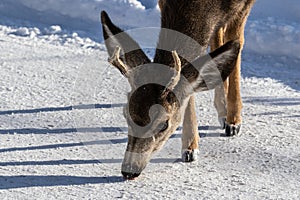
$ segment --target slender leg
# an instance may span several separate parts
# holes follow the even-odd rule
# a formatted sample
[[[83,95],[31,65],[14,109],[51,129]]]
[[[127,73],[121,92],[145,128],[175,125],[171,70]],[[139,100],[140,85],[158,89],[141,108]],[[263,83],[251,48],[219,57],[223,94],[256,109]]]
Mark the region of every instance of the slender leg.
[[[218,113],[218,117],[220,124],[222,128],[225,128],[225,122],[227,114],[226,102],[227,90],[228,86],[228,82],[227,79],[224,83],[224,87],[223,85],[221,85],[215,88],[214,105]],[[211,51],[213,51],[218,48],[222,46],[224,43],[224,28],[220,28],[212,39],[210,45]]]
[[[237,135],[239,132],[242,121],[241,113],[242,107],[242,101],[240,91],[241,64],[241,54],[242,48],[239,54],[236,62],[236,66],[234,70],[230,75],[228,84],[227,105],[226,130],[225,131],[227,136]],[[234,21],[230,24],[228,26],[225,33],[225,40],[228,41],[238,39],[243,48],[244,42],[244,30],[247,17],[249,12],[239,19]]]
[[[188,103],[187,107],[185,111],[183,124],[182,145],[182,157],[183,161],[188,162],[189,162],[193,161],[197,159],[198,149],[199,136],[198,131],[198,125],[195,110],[195,97],[191,96]]]
[[[215,88],[214,105],[218,113],[218,120],[221,126],[221,128],[225,128],[225,123],[227,114],[226,101],[226,97],[225,90],[223,85],[221,85]]]

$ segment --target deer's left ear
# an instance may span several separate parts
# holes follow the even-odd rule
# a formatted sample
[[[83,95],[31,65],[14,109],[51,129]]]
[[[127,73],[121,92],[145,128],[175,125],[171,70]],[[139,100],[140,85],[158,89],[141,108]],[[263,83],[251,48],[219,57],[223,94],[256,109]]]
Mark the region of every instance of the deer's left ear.
[[[150,60],[141,49],[139,45],[126,33],[118,27],[114,25],[105,11],[101,11],[101,20],[104,38],[108,53],[110,57],[109,62],[119,69],[125,76],[130,69],[150,62]]]
[[[181,72],[181,79],[185,79],[186,84],[190,84],[185,88],[190,88],[185,91],[189,94],[194,92],[203,91],[213,89],[225,81],[232,71],[234,70],[238,56],[240,51],[240,43],[237,41],[231,41],[217,49],[211,53],[205,56],[198,58],[191,63],[184,66]]]

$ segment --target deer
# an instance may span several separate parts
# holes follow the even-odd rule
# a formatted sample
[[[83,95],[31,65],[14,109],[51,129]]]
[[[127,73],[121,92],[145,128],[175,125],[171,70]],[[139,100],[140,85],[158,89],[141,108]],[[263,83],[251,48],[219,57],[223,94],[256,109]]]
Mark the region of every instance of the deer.
[[[124,116],[128,125],[128,139],[125,153],[121,168],[121,172],[125,180],[132,180],[138,177],[145,168],[154,152],[160,149],[182,123],[182,162],[192,162],[196,160],[199,154],[199,140],[198,127],[195,108],[195,93],[215,89],[214,103],[222,129],[225,129],[225,135],[229,137],[239,134],[242,121],[241,115],[242,103],[240,91],[240,78],[241,54],[244,43],[244,31],[246,22],[255,0],[159,0],[158,4],[161,12],[161,28],[153,60],[147,57],[137,42],[128,34],[113,23],[105,11],[101,11],[101,19],[103,34],[109,57],[108,62],[118,69],[129,82],[131,90],[128,94],[128,101],[124,108]],[[206,52],[210,46],[210,53]]]

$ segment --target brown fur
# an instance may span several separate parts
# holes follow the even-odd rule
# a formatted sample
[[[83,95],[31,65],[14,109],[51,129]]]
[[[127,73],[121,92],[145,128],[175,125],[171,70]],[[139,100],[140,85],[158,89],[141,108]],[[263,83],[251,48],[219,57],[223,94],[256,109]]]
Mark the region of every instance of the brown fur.
[[[224,113],[219,113],[219,117],[225,117],[228,124],[236,125],[241,124],[242,120],[241,117],[242,101],[240,93],[240,75],[241,57],[241,53],[244,43],[244,30],[247,18],[253,5],[256,0],[248,0],[246,1],[241,1],[240,6],[238,1],[232,1],[236,5],[235,8],[236,8],[235,13],[228,22],[221,25],[219,29],[217,29],[210,42],[211,48],[213,50],[218,48],[228,41],[235,39],[238,39],[241,45],[241,49],[238,58],[236,62],[236,66],[234,70],[229,77],[229,80],[224,82],[224,89],[225,95],[227,102],[227,115],[224,116]],[[217,107],[223,104],[217,101],[221,100],[218,96],[221,90],[217,90],[215,94],[215,105],[218,111],[223,109]]]
[[[198,127],[196,115],[194,107],[195,105],[195,97],[193,96],[191,96],[186,109],[185,111],[183,125],[182,143],[182,147],[183,151],[185,149],[191,150],[198,149],[199,136],[198,131]]]
[[[161,22],[163,27],[179,31],[189,36],[198,42],[203,47],[203,51],[210,44],[212,51],[220,47],[228,41],[238,39],[242,47],[244,43],[244,27],[251,8],[255,1],[255,0],[188,0],[158,0],[162,15]],[[224,82],[224,88],[218,87],[215,93],[215,106],[218,111],[220,117],[226,118],[227,123],[235,125],[241,123],[241,116],[242,102],[240,92],[240,77],[241,51],[236,62],[236,66],[229,79]],[[187,146],[191,149],[198,149],[198,132],[196,131],[197,121],[194,115],[195,115],[193,100],[190,101],[188,105],[184,118],[183,133],[183,147],[186,148]],[[162,53],[158,49],[154,61],[162,63],[166,63],[166,56],[161,56]],[[189,53],[189,56],[194,57],[199,55],[197,50],[193,53]],[[191,48],[189,47],[176,47],[176,43],[173,49]],[[221,102],[224,95],[225,95],[226,102]],[[160,42],[165,39],[161,37]],[[227,114],[226,111],[226,104],[227,102]]]
[[[137,177],[145,167],[152,153],[161,147],[176,129],[183,117],[182,149],[192,151],[198,148],[199,136],[195,108],[194,92],[217,88],[216,93],[215,104],[218,110],[224,110],[218,115],[226,115],[226,102],[220,100],[222,96],[227,95],[227,121],[231,124],[241,124],[240,70],[241,52],[241,46],[244,42],[244,28],[247,17],[255,0],[159,0],[159,5],[161,9],[161,31],[153,63],[148,58],[135,41],[127,34],[113,24],[105,12],[100,13],[106,46],[111,57],[110,62],[127,77],[132,89],[128,96],[128,103],[123,111],[127,121],[129,138],[127,148],[122,166],[122,172],[125,178]],[[206,50],[210,43],[212,51],[209,55],[205,55]],[[224,81],[224,88],[219,85]],[[173,66],[177,70],[172,70]]]

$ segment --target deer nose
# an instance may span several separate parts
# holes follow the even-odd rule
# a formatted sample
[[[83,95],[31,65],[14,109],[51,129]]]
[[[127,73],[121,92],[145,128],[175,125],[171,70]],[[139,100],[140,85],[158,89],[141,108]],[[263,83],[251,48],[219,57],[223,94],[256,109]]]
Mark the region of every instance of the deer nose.
[[[122,174],[125,179],[129,180],[133,180],[141,174],[139,173],[133,173],[121,171]]]

